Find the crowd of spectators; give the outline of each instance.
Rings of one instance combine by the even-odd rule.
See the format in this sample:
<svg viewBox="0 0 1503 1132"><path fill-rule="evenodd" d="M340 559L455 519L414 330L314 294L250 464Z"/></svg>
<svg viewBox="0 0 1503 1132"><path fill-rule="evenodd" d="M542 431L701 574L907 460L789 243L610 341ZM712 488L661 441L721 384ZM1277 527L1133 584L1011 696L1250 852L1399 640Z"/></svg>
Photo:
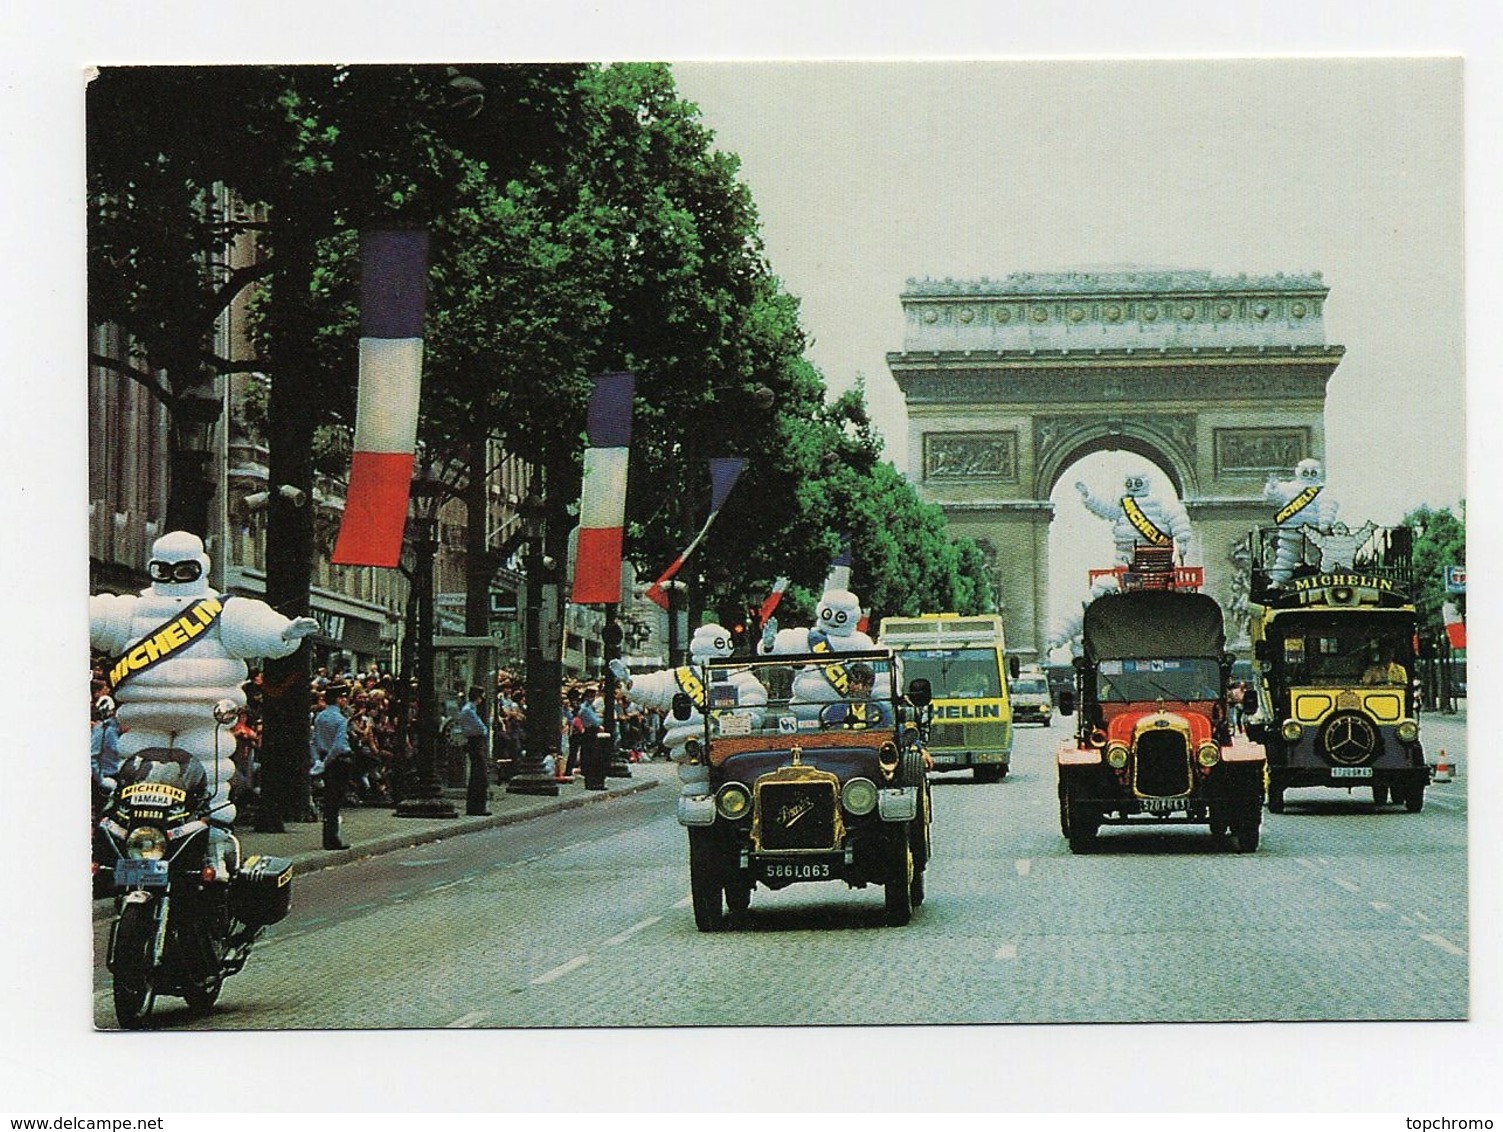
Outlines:
<svg viewBox="0 0 1503 1132"><path fill-rule="evenodd" d="M391 806L400 801L411 780L415 757L414 729L408 724L416 712L415 696L399 697L399 678L374 666L364 671L316 669L309 686L310 721L340 688L348 693L348 735L354 759L346 804ZM546 764L547 773L564 779L578 770L583 743L601 730L605 716L602 682L570 679L563 683L557 747L563 767ZM497 779L504 779L524 759L526 694L523 676L504 669L496 672L493 714L490 720L491 766ZM263 731L263 674L254 668L242 688L247 702L233 728L236 773L230 793L242 815L254 811ZM662 756L663 715L657 711L645 711L617 690L614 714L614 747L631 762ZM91 684L91 767L97 790L112 773L112 707L102 658L93 661ZM443 746L461 746L445 719L441 721ZM308 768L313 769L314 755L310 749Z"/></svg>

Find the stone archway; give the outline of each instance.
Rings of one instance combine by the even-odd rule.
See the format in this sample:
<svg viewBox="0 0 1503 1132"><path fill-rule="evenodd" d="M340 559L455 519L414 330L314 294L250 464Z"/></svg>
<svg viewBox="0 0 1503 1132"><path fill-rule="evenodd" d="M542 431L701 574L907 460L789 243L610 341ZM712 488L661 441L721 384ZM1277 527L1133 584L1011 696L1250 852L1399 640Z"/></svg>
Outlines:
<svg viewBox="0 0 1503 1132"><path fill-rule="evenodd" d="M1345 349L1325 343L1322 311L1328 290L1317 275L1217 276L1203 271L1119 270L1013 275L1002 281L911 281L901 297L905 315L904 349L886 358L908 405L909 475L923 496L943 507L953 529L991 547L1012 650L1027 658L1040 656L1047 628L1050 492L1068 467L1090 452L1124 449L1141 453L1169 476L1192 519L1210 594L1234 612L1244 599L1232 552L1251 526L1269 519L1261 491L1268 475L1287 476L1300 458L1324 459L1324 390ZM1229 622L1229 638L1236 642L1241 626Z"/></svg>

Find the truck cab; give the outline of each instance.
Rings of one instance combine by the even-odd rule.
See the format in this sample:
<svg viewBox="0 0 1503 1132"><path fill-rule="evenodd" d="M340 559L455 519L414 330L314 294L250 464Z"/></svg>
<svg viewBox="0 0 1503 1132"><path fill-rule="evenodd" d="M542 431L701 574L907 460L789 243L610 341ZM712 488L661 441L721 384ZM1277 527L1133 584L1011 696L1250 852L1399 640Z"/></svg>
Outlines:
<svg viewBox="0 0 1503 1132"><path fill-rule="evenodd" d="M1009 772L1014 739L1014 713L1008 687L1003 618L993 614L928 613L915 617L886 617L881 624L878 643L893 650L900 658L907 679L927 679L933 691L933 718L927 745L936 772L971 770L977 782L997 782Z"/></svg>

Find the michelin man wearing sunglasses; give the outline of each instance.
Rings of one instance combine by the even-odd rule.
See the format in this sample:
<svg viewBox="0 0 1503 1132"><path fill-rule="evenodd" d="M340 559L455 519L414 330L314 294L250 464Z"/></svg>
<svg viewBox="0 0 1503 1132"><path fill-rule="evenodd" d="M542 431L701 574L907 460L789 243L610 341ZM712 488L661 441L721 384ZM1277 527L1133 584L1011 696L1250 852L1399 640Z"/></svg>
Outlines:
<svg viewBox="0 0 1503 1132"><path fill-rule="evenodd" d="M289 656L318 625L314 618L286 618L262 601L242 596L223 597L207 585L209 561L199 536L176 530L155 540L147 569L153 583L137 595L97 594L89 599L91 648L108 653L107 671L121 732L118 745L122 761L152 747L187 751L201 763L211 786L211 848L216 868L226 874L225 851L236 808L228 801L235 741L227 726L215 722L215 709L224 700L243 708L247 658Z"/></svg>

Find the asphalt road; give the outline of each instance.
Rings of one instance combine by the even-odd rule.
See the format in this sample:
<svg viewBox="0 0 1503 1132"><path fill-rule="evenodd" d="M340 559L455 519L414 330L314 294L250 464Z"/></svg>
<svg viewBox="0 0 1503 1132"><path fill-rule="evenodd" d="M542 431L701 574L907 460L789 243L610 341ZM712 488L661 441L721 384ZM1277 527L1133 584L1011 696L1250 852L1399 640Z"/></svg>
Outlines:
<svg viewBox="0 0 1503 1132"><path fill-rule="evenodd" d="M748 924L738 931L698 934L689 909L685 837L673 816L674 788L665 788L297 877L292 915L271 930L209 1015L195 1018L177 998L160 1002L152 1024L159 1029L434 1028L1297 1020L1461 1019L1468 1013L1465 721L1424 716L1427 750L1445 747L1459 767L1456 782L1433 786L1419 816L1390 805L1375 813L1368 791L1291 790L1285 815L1265 815L1262 847L1253 855L1226 852L1195 826L1104 827L1097 853L1073 856L1059 834L1052 754L1066 727L1020 728L1012 775L984 786L963 775L935 775L934 851L926 901L904 929L882 926L882 891L825 883L756 891ZM113 1027L100 924L96 928L95 1019Z"/></svg>

